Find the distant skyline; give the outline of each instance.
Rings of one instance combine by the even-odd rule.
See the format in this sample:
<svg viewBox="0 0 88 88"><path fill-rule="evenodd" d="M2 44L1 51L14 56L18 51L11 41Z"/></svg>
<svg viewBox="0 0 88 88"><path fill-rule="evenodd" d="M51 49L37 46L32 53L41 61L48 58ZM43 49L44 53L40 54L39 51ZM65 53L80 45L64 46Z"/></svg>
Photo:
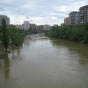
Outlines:
<svg viewBox="0 0 88 88"><path fill-rule="evenodd" d="M88 5L88 0L2 0L2 1L0 0L0 14L5 15L6 15L10 18L11 24L22 24L24 20L25 21L26 20L30 22L30 23L34 23L38 25L43 24L47 24L51 25L56 24L60 24L64 22L64 18L68 16L68 14L72 11L78 11L81 6Z"/></svg>

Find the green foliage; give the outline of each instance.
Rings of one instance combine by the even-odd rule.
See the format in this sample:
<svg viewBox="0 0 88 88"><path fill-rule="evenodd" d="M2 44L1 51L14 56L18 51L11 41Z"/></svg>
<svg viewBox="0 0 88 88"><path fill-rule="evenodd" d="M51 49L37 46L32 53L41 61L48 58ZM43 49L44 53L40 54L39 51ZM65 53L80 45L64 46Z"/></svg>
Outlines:
<svg viewBox="0 0 88 88"><path fill-rule="evenodd" d="M1 30L2 34L1 38L3 46L7 52L7 50L9 44L8 31L7 27L6 22L3 18L2 20L2 25Z"/></svg>
<svg viewBox="0 0 88 88"><path fill-rule="evenodd" d="M46 35L51 37L55 37L56 38L69 40L78 42L87 43L88 43L88 23L84 23L86 24L80 24L73 27L74 26L67 26L61 27L57 25L55 25L49 30L45 32Z"/></svg>
<svg viewBox="0 0 88 88"><path fill-rule="evenodd" d="M19 46L23 44L25 35L25 31L20 29L18 29L14 26L9 26L8 29L9 29L9 33L10 43L16 46Z"/></svg>
<svg viewBox="0 0 88 88"><path fill-rule="evenodd" d="M2 34L1 27L0 25L0 42L1 40Z"/></svg>
<svg viewBox="0 0 88 88"><path fill-rule="evenodd" d="M8 46L8 45L11 46L19 46L23 44L25 36L27 33L26 31L21 29L17 29L15 26L11 25L7 26L5 24L1 25L0 26L0 44L2 40L2 44L3 43L5 48L9 47ZM5 28L4 29L4 27L5 27ZM3 29L3 30L2 31L2 29Z"/></svg>

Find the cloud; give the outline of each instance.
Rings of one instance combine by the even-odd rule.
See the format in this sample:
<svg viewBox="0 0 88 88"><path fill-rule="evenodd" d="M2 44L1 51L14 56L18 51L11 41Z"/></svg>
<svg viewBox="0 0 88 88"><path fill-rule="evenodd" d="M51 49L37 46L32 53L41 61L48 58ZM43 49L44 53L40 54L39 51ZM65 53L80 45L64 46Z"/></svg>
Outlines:
<svg viewBox="0 0 88 88"><path fill-rule="evenodd" d="M10 19L10 23L13 24L22 24L23 22L24 21L28 19L24 16L20 15L13 15L15 14L11 11L7 9L6 9L2 11L0 11L0 14L7 15Z"/></svg>
<svg viewBox="0 0 88 88"><path fill-rule="evenodd" d="M45 24L50 24L51 25L56 24L60 24L60 22L63 22L62 19L59 18L59 19L55 16L49 16L45 17L30 17L30 19L32 22L33 23L37 23L37 25L42 24L42 25ZM58 20L59 20L59 21L58 22Z"/></svg>
<svg viewBox="0 0 88 88"><path fill-rule="evenodd" d="M38 4L38 0L37 2L33 0L31 0L31 1L23 5L22 8L27 9L31 9L35 8Z"/></svg>
<svg viewBox="0 0 88 88"><path fill-rule="evenodd" d="M61 17L64 17L68 15L65 13L56 12L52 12L48 14L50 15L48 16L54 16L59 17L57 16Z"/></svg>
<svg viewBox="0 0 88 88"><path fill-rule="evenodd" d="M4 9L2 8L0 8L0 11L4 11Z"/></svg>
<svg viewBox="0 0 88 88"><path fill-rule="evenodd" d="M79 0L81 1L72 0L68 0L71 1L76 1L70 4L59 6L53 8L57 11L65 12L78 11L80 7L86 5L87 3L87 1L82 0L84 1Z"/></svg>
<svg viewBox="0 0 88 88"><path fill-rule="evenodd" d="M7 15L9 18L10 16L11 24L22 24L23 22L23 21L27 20L31 22L29 23L44 24L48 24L52 25L55 24L59 24L63 22L64 21L63 19L68 16L68 14L69 12L77 10L78 12L78 10L81 6L86 5L88 4L88 1L86 0L53 0L55 1L47 0L0 0L0 14Z"/></svg>

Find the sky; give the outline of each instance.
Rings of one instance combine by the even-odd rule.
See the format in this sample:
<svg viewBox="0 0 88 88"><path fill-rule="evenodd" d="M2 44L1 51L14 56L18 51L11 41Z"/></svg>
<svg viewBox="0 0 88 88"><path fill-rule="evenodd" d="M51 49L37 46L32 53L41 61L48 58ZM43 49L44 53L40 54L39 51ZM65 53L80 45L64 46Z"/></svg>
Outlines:
<svg viewBox="0 0 88 88"><path fill-rule="evenodd" d="M0 13L1 15L5 15L9 17L10 19L10 23L13 24L22 24L24 20L25 21L30 21L28 22L36 24L38 25L43 24L47 24L52 25L57 24L59 25L64 22L64 18L67 17L70 12L74 11L78 11L81 6L88 5L88 0L0 0Z"/></svg>

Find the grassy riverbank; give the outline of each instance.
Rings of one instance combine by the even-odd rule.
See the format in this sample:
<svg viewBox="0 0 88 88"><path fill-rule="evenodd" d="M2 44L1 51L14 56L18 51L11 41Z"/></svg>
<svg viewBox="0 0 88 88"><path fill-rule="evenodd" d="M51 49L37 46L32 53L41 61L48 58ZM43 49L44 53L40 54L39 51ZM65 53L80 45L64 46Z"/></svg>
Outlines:
<svg viewBox="0 0 88 88"><path fill-rule="evenodd" d="M61 39L69 40L77 42L86 43L88 43L88 23L84 23L86 24L81 24L74 26L67 26L61 27L57 25L52 26L52 28L51 29L46 31L45 34L50 37Z"/></svg>

